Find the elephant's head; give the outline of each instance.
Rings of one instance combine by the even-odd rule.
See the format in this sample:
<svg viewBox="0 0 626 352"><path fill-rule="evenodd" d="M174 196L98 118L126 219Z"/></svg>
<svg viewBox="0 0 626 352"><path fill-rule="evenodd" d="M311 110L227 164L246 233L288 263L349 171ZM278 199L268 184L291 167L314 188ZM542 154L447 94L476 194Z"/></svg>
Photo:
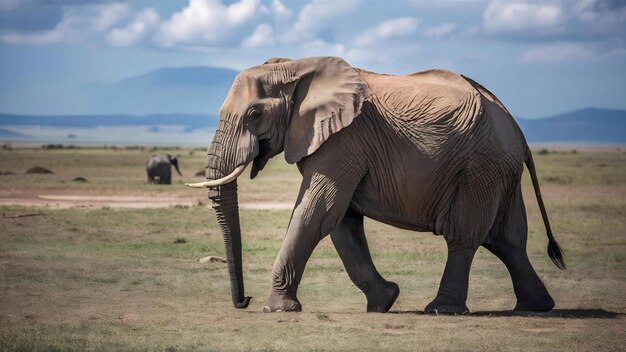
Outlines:
<svg viewBox="0 0 626 352"><path fill-rule="evenodd" d="M182 175L179 169L178 161L177 157L172 157L172 156L168 154L167 156L169 160L171 165L173 165L175 169L179 175L179 176L183 176Z"/></svg>
<svg viewBox="0 0 626 352"><path fill-rule="evenodd" d="M356 70L338 57L320 57L292 61L288 59L271 59L262 65L245 70L237 76L220 111L220 117L213 141L208 148L205 174L208 181L188 186L195 187L208 187L224 237L230 276L232 298L236 307L245 308L249 302L249 297L244 297L241 263L241 237L239 225L236 178L242 173L248 164L252 163L251 179L264 167L270 158L284 151L287 162L294 163L313 153L333 134L347 126L359 115L363 102L370 94L369 89Z"/></svg>

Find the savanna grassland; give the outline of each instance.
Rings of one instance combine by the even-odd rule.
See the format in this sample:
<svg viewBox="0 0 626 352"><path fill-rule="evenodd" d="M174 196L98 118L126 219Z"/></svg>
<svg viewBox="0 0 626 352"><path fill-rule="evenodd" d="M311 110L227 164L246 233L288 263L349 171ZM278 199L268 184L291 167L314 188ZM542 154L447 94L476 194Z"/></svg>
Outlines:
<svg viewBox="0 0 626 352"><path fill-rule="evenodd" d="M168 150L179 157L184 179L175 175L173 186L146 186L145 163L149 155L166 152L146 149L28 149L0 150L0 171L12 173L0 176L0 196L25 197L40 194L101 195L113 197L133 195L191 197L195 205L147 209L30 207L7 205L0 207L0 350L147 350L185 351L190 350L427 350L600 351L623 350L626 337L626 153L611 149L534 153L543 194L555 234L566 253L569 268L560 272L545 254L547 239L527 173L523 183L529 221L529 257L557 303L556 309L547 315L519 316L510 312L516 302L505 266L485 249L480 249L472 266L468 304L470 317L426 316L420 311L434 297L446 258L446 247L442 237L405 231L367 220L366 231L373 258L382 276L399 284L402 291L390 314L365 314L365 298L350 281L328 237L321 242L307 266L298 294L304 312L264 314L260 311L270 288L271 268L289 220L290 210L241 210L246 295L254 297L247 310L233 309L226 265L218 262L199 263L197 259L209 255L225 255L220 231L203 192L184 188L184 181L202 179L192 175L204 166L203 150ZM299 185L298 171L277 157L252 181L241 178L240 201L294 201ZM54 174L24 174L36 164L54 170ZM73 182L74 177L86 177L87 183Z"/></svg>

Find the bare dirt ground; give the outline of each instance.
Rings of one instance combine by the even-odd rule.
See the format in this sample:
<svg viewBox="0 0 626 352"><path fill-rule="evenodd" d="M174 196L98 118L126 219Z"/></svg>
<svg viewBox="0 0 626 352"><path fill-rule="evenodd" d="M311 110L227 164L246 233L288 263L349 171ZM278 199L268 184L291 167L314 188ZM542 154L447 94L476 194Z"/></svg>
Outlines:
<svg viewBox="0 0 626 352"><path fill-rule="evenodd" d="M129 208L133 209L144 208L159 208L178 207L201 206L208 202L204 198L196 197L182 197L158 195L159 196L131 195L126 196L122 195L103 196L89 195L47 194L31 194L24 192L0 192L0 206L5 205L15 205L37 207L44 207L61 209L76 208L87 208L91 209L112 208ZM291 209L293 204L285 202L246 202L239 204L242 209Z"/></svg>

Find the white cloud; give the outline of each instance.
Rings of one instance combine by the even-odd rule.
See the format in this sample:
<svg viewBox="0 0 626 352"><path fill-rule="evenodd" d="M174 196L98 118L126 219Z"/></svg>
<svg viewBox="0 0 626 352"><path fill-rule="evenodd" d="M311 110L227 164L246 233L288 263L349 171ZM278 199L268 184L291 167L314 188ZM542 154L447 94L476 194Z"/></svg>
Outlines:
<svg viewBox="0 0 626 352"><path fill-rule="evenodd" d="M62 42L64 38L61 32L57 30L52 30L35 33L18 33L12 32L4 33L0 35L0 41L10 44L21 44L38 45L42 45Z"/></svg>
<svg viewBox="0 0 626 352"><path fill-rule="evenodd" d="M522 7L515 7L516 11L504 9L501 13L501 21L507 20L511 22L506 26L489 26L487 21L490 8L485 11L485 28L526 38L541 39L545 44L535 46L522 52L518 59L523 62L551 63L569 61L587 62L600 60L618 55L623 56L626 52L626 44L623 39L626 32L626 3L617 1L587 0L568 1L564 0L551 0L544 4L524 2ZM504 4L500 3L493 8L511 6L513 4L522 6L522 2ZM515 12L523 7L526 12ZM513 19L514 15L519 15L517 21ZM489 7L498 2L494 0Z"/></svg>
<svg viewBox="0 0 626 352"><path fill-rule="evenodd" d="M260 24L255 30L252 35L248 37L242 42L242 46L247 47L266 47L275 45L274 36L274 32L273 27L267 24Z"/></svg>
<svg viewBox="0 0 626 352"><path fill-rule="evenodd" d="M445 8L449 8L458 9L459 7L463 8L481 6L487 1L485 0L435 0L437 1L429 0L409 0L410 4L414 7L421 10L424 9L430 9L434 8L438 9Z"/></svg>
<svg viewBox="0 0 626 352"><path fill-rule="evenodd" d="M249 30L271 11L258 0L241 0L228 5L223 4L220 0L190 0L189 5L180 11L173 14L170 19L163 22L159 31L156 36L157 44L165 46L188 45L222 45L231 43L239 37L243 37L245 32Z"/></svg>
<svg viewBox="0 0 626 352"><path fill-rule="evenodd" d="M146 8L140 12L135 16L134 20L122 28L114 28L107 36L107 41L114 46L125 47L134 45L142 39L158 25L159 21L159 15L153 8Z"/></svg>
<svg viewBox="0 0 626 352"><path fill-rule="evenodd" d="M356 44L360 46L365 46L374 44L382 40L405 37L415 33L418 23L416 19L404 17L402 18L397 18L384 21L380 23L375 27L364 32L356 39Z"/></svg>
<svg viewBox="0 0 626 352"><path fill-rule="evenodd" d="M51 30L28 33L10 32L4 33L0 36L0 40L6 43L40 45L59 43L78 43L103 33L124 20L130 17L132 12L129 5L117 3L106 4L73 6L64 7L62 20Z"/></svg>
<svg viewBox="0 0 626 352"><path fill-rule="evenodd" d="M626 2L610 0L514 0L510 1L492 0L483 13L482 33L493 37L541 40L545 42L556 41L582 42L592 40L597 41L617 39L622 39L626 34Z"/></svg>
<svg viewBox="0 0 626 352"><path fill-rule="evenodd" d="M440 25L429 27L424 30L423 35L428 38L439 39L445 37L456 29L456 25L452 23L445 23Z"/></svg>
<svg viewBox="0 0 626 352"><path fill-rule="evenodd" d="M626 2L612 2L597 0L579 0L573 7L572 12L572 16L579 22L585 26L587 31L591 34L604 34L623 35L626 27Z"/></svg>
<svg viewBox="0 0 626 352"><path fill-rule="evenodd" d="M281 40L286 43L293 43L305 40L315 40L319 32L332 27L336 25L336 21L346 14L351 12L356 9L357 5L359 4L359 0L345 0L341 1L321 0L313 0L304 6L300 12L297 19L292 28L287 31L281 36Z"/></svg>
<svg viewBox="0 0 626 352"><path fill-rule="evenodd" d="M196 2L208 4L218 4L220 8L225 8L226 22L235 25L239 25L246 21L250 20L253 16L259 12L259 10L266 10L263 8L261 8L259 0L242 0L238 2L232 3L231 5L225 6L219 1L212 0L214 1L207 0L203 1L199 0L195 0ZM215 9L219 7L216 5Z"/></svg>
<svg viewBox="0 0 626 352"><path fill-rule="evenodd" d="M105 31L117 24L122 20L126 19L130 16L131 12L130 6L128 4L114 3L109 5L91 5L89 9L85 12L83 12L81 7L79 7L68 9L68 11L74 13L71 17L76 18L78 23L86 23L90 22L94 29L99 32Z"/></svg>
<svg viewBox="0 0 626 352"><path fill-rule="evenodd" d="M488 32L518 32L527 30L548 29L554 28L561 24L564 19L564 15L562 7L557 2L535 3L527 1L511 1L493 0L488 5L483 15L483 25Z"/></svg>
<svg viewBox="0 0 626 352"><path fill-rule="evenodd" d="M124 47L135 45L150 37L153 45L180 49L193 50L208 48L272 46L275 40L275 33L293 24L288 22L293 13L279 0L237 0L233 1L221 0L190 0L186 5L162 21L154 8L144 8L136 12L126 3L82 4L64 5L62 19L53 29L42 31L19 32L6 30L0 33L0 42L16 44L44 45L62 43L80 44L89 41L103 41L113 46ZM19 5L11 0L0 0L0 9L9 9Z"/></svg>
<svg viewBox="0 0 626 352"><path fill-rule="evenodd" d="M274 14L275 20L278 22L282 22L288 20L292 15L292 11L284 6L284 4L279 0L272 0L272 5L271 3L272 11Z"/></svg>

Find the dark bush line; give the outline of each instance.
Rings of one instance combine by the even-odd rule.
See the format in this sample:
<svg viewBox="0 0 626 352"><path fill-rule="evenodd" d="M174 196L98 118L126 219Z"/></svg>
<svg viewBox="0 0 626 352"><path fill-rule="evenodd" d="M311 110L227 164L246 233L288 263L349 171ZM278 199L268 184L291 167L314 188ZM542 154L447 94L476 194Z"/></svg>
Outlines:
<svg viewBox="0 0 626 352"><path fill-rule="evenodd" d="M61 144L42 144L40 148L45 150L68 149L95 149L128 150L136 150L153 152L156 151L179 150L188 149L192 151L198 151L205 152L207 148L203 147L187 148L183 148L179 146L144 146L136 145L118 146L114 145L90 146L83 146L71 144L67 145Z"/></svg>

